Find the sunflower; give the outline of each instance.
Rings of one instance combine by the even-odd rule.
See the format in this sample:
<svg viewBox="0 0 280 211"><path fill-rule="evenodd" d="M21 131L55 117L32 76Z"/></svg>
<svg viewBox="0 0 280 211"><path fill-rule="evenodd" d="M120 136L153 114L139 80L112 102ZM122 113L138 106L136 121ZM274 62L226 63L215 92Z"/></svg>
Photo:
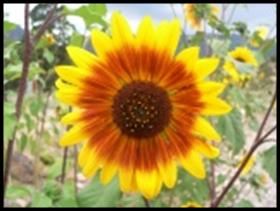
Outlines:
<svg viewBox="0 0 280 211"><path fill-rule="evenodd" d="M126 20L119 12L112 13L111 26L112 37L96 29L92 31L92 42L96 55L77 47L69 46L66 50L76 66L61 65L55 68L59 78L56 83L58 90L55 94L59 100L74 107L74 111L61 118L62 123L74 126L61 137L60 143L62 147L83 143L78 160L83 172L86 177L91 177L101 168L100 178L102 183L107 184L117 173L120 183L120 187L123 192L139 192L148 199L155 197L160 191L163 184L169 188L174 187L177 177L177 164L181 164L189 173L198 178L205 178L205 170L201 155L211 158L218 156L219 150L211 145L209 140L220 141L220 136L210 124L202 115L220 115L230 111L231 107L217 96L224 90L224 84L203 80L215 70L219 62L217 58L199 58L199 47L192 47L181 51L178 55L174 56L181 33L179 20L163 21L155 28L150 17L145 17L141 22L134 36Z"/></svg>
<svg viewBox="0 0 280 211"><path fill-rule="evenodd" d="M55 44L56 41L53 35L54 34L48 33L46 33L46 35L44 37L48 44L51 45Z"/></svg>
<svg viewBox="0 0 280 211"><path fill-rule="evenodd" d="M186 19L192 28L198 31L203 31L203 23L202 25L203 20L203 16L205 16L204 12L202 11L205 11L201 6L209 6L210 12L210 14L216 16L218 15L220 11L218 7L216 6L210 5L192 4L186 4L185 3L184 8L186 15ZM200 10L199 6L200 7L202 8ZM201 12L198 11L201 10Z"/></svg>
<svg viewBox="0 0 280 211"><path fill-rule="evenodd" d="M256 67L258 66L258 64L253 54L248 48L244 47L237 47L236 49L228 53L228 55L230 58L235 60L235 61ZM251 75L247 73L241 73L232 61L228 60L227 60L223 66L226 71L234 82L244 82L251 79Z"/></svg>
<svg viewBox="0 0 280 211"><path fill-rule="evenodd" d="M256 27L256 28L255 32L257 35L261 40L262 41L266 39L269 31L267 27L265 26L260 26ZM260 45L258 39L255 37L253 37L250 41L251 46L252 46L256 48L260 47Z"/></svg>

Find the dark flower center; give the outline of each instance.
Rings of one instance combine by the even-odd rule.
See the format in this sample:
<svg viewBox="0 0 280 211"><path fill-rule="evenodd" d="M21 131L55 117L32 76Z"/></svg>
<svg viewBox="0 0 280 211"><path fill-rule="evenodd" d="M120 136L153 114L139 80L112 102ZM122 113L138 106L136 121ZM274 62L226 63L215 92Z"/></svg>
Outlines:
<svg viewBox="0 0 280 211"><path fill-rule="evenodd" d="M238 61L240 62L243 62L244 64L245 60L243 58L239 57L238 57L234 59Z"/></svg>
<svg viewBox="0 0 280 211"><path fill-rule="evenodd" d="M113 118L114 122L118 125L122 132L130 136L137 138L146 138L151 137L159 133L168 125L170 118L171 108L171 104L166 91L150 82L134 81L120 89L114 98L113 105L112 104Z"/></svg>

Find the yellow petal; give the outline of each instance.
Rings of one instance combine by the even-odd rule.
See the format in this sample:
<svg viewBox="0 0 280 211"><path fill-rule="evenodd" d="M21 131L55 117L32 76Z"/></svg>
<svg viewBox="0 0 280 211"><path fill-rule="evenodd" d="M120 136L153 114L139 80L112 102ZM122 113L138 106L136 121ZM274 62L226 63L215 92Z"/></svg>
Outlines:
<svg viewBox="0 0 280 211"><path fill-rule="evenodd" d="M64 92L59 91L55 92L55 97L60 101L68 105L76 106L74 105L76 105L78 101L78 97L77 94L69 94L65 95L65 92Z"/></svg>
<svg viewBox="0 0 280 211"><path fill-rule="evenodd" d="M209 75L215 71L219 63L219 59L215 58L203 58L198 60L195 65L195 69L194 71L197 77L197 80L202 80Z"/></svg>
<svg viewBox="0 0 280 211"><path fill-rule="evenodd" d="M116 164L110 163L105 163L102 169L100 176L101 183L105 185L109 183L115 175L117 171L118 166Z"/></svg>
<svg viewBox="0 0 280 211"><path fill-rule="evenodd" d="M170 22L164 21L163 21L160 23L156 31L156 48L160 50L161 51L167 51L171 56L174 54L178 44L181 33L180 23L178 19L176 19Z"/></svg>
<svg viewBox="0 0 280 211"><path fill-rule="evenodd" d="M162 183L161 179L157 171L158 170L143 171L145 170L137 170L136 173L136 178L137 186L139 190L144 197L148 199L152 199L153 198L159 193Z"/></svg>
<svg viewBox="0 0 280 211"><path fill-rule="evenodd" d="M75 111L70 113L69 113L65 115L61 118L61 122L66 125L71 124L77 123L80 118L81 120L82 114L83 113L79 111Z"/></svg>
<svg viewBox="0 0 280 211"><path fill-rule="evenodd" d="M159 169L160 174L165 185L169 188L175 187L174 186L176 182L177 176L177 167L175 162L173 161L168 162L170 163L164 163L166 164L159 163L158 167Z"/></svg>
<svg viewBox="0 0 280 211"><path fill-rule="evenodd" d="M85 165L82 171L84 176L87 178L93 177L98 169L99 169L100 165L98 164L100 163L98 159L97 155L94 149L91 149L90 153L89 154Z"/></svg>
<svg viewBox="0 0 280 211"><path fill-rule="evenodd" d="M114 12L112 15L112 36L114 44L117 47L122 47L125 45L130 44L133 42L134 38L129 25L126 19L118 12Z"/></svg>
<svg viewBox="0 0 280 211"><path fill-rule="evenodd" d="M204 164L199 154L196 152L192 150L189 150L187 154L183 157L181 157L181 162L183 167L192 175L199 179L204 179L206 174Z"/></svg>
<svg viewBox="0 0 280 211"><path fill-rule="evenodd" d="M176 60L182 62L184 64L185 64L187 72L188 71L193 71L196 63L199 58L200 47L190 47L182 51L176 56Z"/></svg>
<svg viewBox="0 0 280 211"><path fill-rule="evenodd" d="M67 51L70 57L75 64L79 67L86 72L92 73L93 71L94 64L96 64L97 58L96 56L95 56L91 53L90 52L78 47L72 46L68 46L67 49Z"/></svg>
<svg viewBox="0 0 280 211"><path fill-rule="evenodd" d="M84 143L78 157L78 162L79 166L83 167L86 163L88 159L89 155L91 151L91 149L88 144L89 143Z"/></svg>
<svg viewBox="0 0 280 211"><path fill-rule="evenodd" d="M88 136L85 130L87 125L80 123L71 128L70 130L63 134L63 135L60 140L59 144L62 146L70 146L79 143L84 140Z"/></svg>
<svg viewBox="0 0 280 211"><path fill-rule="evenodd" d="M131 192L136 191L137 188L136 188L134 183L135 177L133 170L122 168L119 171L119 177L120 183L120 187L123 192Z"/></svg>
<svg viewBox="0 0 280 211"><path fill-rule="evenodd" d="M153 47L154 45L154 39L155 32L152 21L151 17L147 16L145 17L144 17L140 24L138 28L137 35L136 39L138 46L146 46Z"/></svg>
<svg viewBox="0 0 280 211"><path fill-rule="evenodd" d="M241 172L241 175L244 176L249 173L249 172L252 168L255 162L256 158L255 156L251 156L244 167ZM238 163L237 167L240 167L241 163L243 162L246 157L247 156L243 157L241 161Z"/></svg>
<svg viewBox="0 0 280 211"><path fill-rule="evenodd" d="M209 158L216 158L220 153L219 149L203 141L197 139L193 139L192 141L192 145L194 149L198 151L204 155Z"/></svg>
<svg viewBox="0 0 280 211"><path fill-rule="evenodd" d="M82 80L84 80L87 76L81 69L73 66L68 66L64 65L66 66L56 66L55 69L56 73L58 74L60 78L68 82L78 86L83 86ZM57 85L57 86L62 87L62 85L65 85L65 83L58 82Z"/></svg>
<svg viewBox="0 0 280 211"><path fill-rule="evenodd" d="M203 82L205 83L201 83L197 85L197 87L202 94L205 95L210 95L214 97L218 96L219 94L223 92L223 91L226 86L224 83L212 82Z"/></svg>
<svg viewBox="0 0 280 211"><path fill-rule="evenodd" d="M97 29L93 29L91 38L92 44L98 55L105 57L107 52L109 52L111 51L113 46L112 41L112 39L105 33Z"/></svg>
<svg viewBox="0 0 280 211"><path fill-rule="evenodd" d="M194 133L203 137L207 139L207 140L220 141L221 139L220 135L216 132L216 131L211 125L208 121L201 117L198 117L195 122L193 129L193 131Z"/></svg>
<svg viewBox="0 0 280 211"><path fill-rule="evenodd" d="M221 115L230 112L232 109L232 107L224 101L218 98L206 97L201 101L203 102L205 107L202 109L201 114L204 115Z"/></svg>
<svg viewBox="0 0 280 211"><path fill-rule="evenodd" d="M190 201L182 205L181 206L181 207L188 208L201 208L202 206L196 202L192 201Z"/></svg>

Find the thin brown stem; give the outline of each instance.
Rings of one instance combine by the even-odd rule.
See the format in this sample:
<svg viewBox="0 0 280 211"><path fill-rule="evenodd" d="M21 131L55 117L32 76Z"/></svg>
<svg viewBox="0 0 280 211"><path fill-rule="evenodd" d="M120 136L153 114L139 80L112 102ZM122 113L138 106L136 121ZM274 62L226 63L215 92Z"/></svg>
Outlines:
<svg viewBox="0 0 280 211"><path fill-rule="evenodd" d="M29 27L29 4L25 4L24 13L24 46L23 61L22 72L21 77L19 82L19 86L17 94L16 105L16 117L17 121L19 121L21 114L22 105L25 93L28 76L29 68L29 64L30 64L33 47L32 41L36 40L37 41L45 31L53 22L56 19L52 19L52 22L48 23L46 23L50 21L47 18L38 30L37 34L35 36L36 39L32 39L30 34ZM15 139L17 131L17 127L15 127L13 132L13 136L12 139L10 139L8 143L6 157L4 175L4 195L9 181L10 167L12 158Z"/></svg>
<svg viewBox="0 0 280 211"><path fill-rule="evenodd" d="M66 171L67 158L68 154L68 147L65 147L63 150L63 156L62 171L60 181L62 185L64 184Z"/></svg>
<svg viewBox="0 0 280 211"><path fill-rule="evenodd" d="M265 141L267 142L270 140L266 140L267 137L273 132L274 132L275 129L276 131L277 125L276 125L270 129L267 133L260 138L261 141L262 139L264 143Z"/></svg>
<svg viewBox="0 0 280 211"><path fill-rule="evenodd" d="M272 110L274 102L276 101L276 90L273 96L272 100L268 109L263 120L256 136L256 137L254 141L254 143L257 143L259 140L265 126L268 118Z"/></svg>
<svg viewBox="0 0 280 211"><path fill-rule="evenodd" d="M151 207L149 201L144 197L142 197L144 201L146 207Z"/></svg>
<svg viewBox="0 0 280 211"><path fill-rule="evenodd" d="M36 43L41 37L49 26L56 20L58 16L54 17L55 12L57 5L58 4L55 4L52 10L48 12L48 13L44 22L38 30L36 34L34 35L33 42Z"/></svg>
<svg viewBox="0 0 280 211"><path fill-rule="evenodd" d="M218 207L218 206L234 183L237 179L245 166L257 148L263 143L264 143L265 138L270 134L276 129L276 126L274 127L267 133L261 138L260 139L263 130L265 126L270 113L271 113L272 108L274 103L276 100L276 90L275 92L272 99L270 103L270 105L265 115L260 127L258 131L255 139L245 158L238 169L237 170L234 175L229 182L225 187L219 196L216 200L212 205L212 207Z"/></svg>
<svg viewBox="0 0 280 211"><path fill-rule="evenodd" d="M16 103L16 117L17 121L18 121L20 117L22 104L25 92L27 79L30 60L31 50L30 42L29 25L28 19L29 11L29 4L25 4L24 15L24 46L23 63L21 79L20 79ZM15 127L12 139L9 140L8 145L6 157L5 169L4 174L4 195L8 184L10 169L15 139L16 135L17 127Z"/></svg>
<svg viewBox="0 0 280 211"><path fill-rule="evenodd" d="M215 174L215 165L214 161L210 161L210 174L211 172L210 179L210 196L211 206L214 202L216 197L216 189Z"/></svg>

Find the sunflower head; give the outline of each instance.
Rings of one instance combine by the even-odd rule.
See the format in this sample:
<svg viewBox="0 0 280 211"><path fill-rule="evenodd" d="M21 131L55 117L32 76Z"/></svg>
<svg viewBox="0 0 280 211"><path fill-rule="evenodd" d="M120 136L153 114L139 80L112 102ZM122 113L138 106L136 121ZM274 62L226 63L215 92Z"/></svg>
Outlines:
<svg viewBox="0 0 280 211"><path fill-rule="evenodd" d="M74 126L62 136L60 142L61 147L84 143L79 155L79 163L85 176L90 177L94 176L99 169L101 170L100 178L102 183L106 184L117 174L119 178L121 190L125 192L139 192L148 199L155 197L160 191L163 184L170 189L175 185L177 177L177 165L181 164L190 174L200 179L205 178L205 170L201 155L215 159L219 154L219 150L210 144L209 140L220 141L220 136L204 116L215 115L221 115L230 111L231 107L217 96L224 90L224 84L205 80L207 76L214 72L220 61L216 58L199 58L199 47L193 47L182 50L178 55L174 55L180 36L180 25L178 20L160 22L159 26L154 26L150 17L144 17L139 26L137 32L133 34L126 19L118 12L112 14L111 25L112 37L96 29L92 31L92 42L96 55L77 47L68 46L67 51L75 65L64 65L56 67L56 71L59 76L56 95L59 100L76 109L62 118L62 123Z"/></svg>
<svg viewBox="0 0 280 211"><path fill-rule="evenodd" d="M244 47L237 47L236 49L228 53L228 56L232 59L238 62L254 66L255 67L259 66L258 65L257 61L253 54L248 48ZM241 83L247 80L250 80L251 77L250 74L246 73L241 73L233 62L229 60L227 60L223 66L224 68L235 83L241 82Z"/></svg>
<svg viewBox="0 0 280 211"><path fill-rule="evenodd" d="M257 35L260 40L261 38L261 41L265 40L267 38L268 32L269 31L267 27L265 26L258 26L255 31L253 37L250 41L251 46L255 47L256 48L260 47L259 40L254 36L256 33L256 37Z"/></svg>
<svg viewBox="0 0 280 211"><path fill-rule="evenodd" d="M209 4L185 4L184 7L185 12L186 16L186 19L192 28L198 31L203 31L203 20L206 19L211 16L211 15L216 17L219 13L220 11L219 7Z"/></svg>

